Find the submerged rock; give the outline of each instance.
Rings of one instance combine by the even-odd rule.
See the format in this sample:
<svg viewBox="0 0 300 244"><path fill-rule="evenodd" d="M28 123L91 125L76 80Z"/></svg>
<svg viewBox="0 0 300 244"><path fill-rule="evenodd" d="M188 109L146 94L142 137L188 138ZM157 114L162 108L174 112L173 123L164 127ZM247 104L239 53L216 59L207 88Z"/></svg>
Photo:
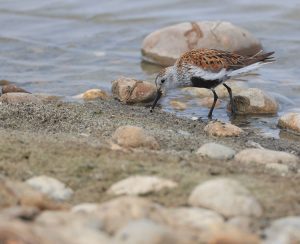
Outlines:
<svg viewBox="0 0 300 244"><path fill-rule="evenodd" d="M206 108L211 108L212 105L214 101L214 98L212 97L204 97L206 98L202 98L198 100L198 104L201 106L208 107ZM215 105L215 109L216 108L220 107L221 104L220 99L218 99Z"/></svg>
<svg viewBox="0 0 300 244"><path fill-rule="evenodd" d="M33 103L37 104L42 103L42 99L32 94L28 93L16 92L12 92L14 93L9 93L3 94L0 98L0 102L8 103L10 104L27 103Z"/></svg>
<svg viewBox="0 0 300 244"><path fill-rule="evenodd" d="M246 30L227 22L213 21L202 21L200 22L186 22L166 27L153 32L144 39L141 52L144 60L166 66L173 65L178 57L183 53L189 50L201 48L210 48L241 53L245 55L253 55L262 49L260 42L250 33Z"/></svg>
<svg viewBox="0 0 300 244"><path fill-rule="evenodd" d="M214 159L225 160L233 158L235 154L235 151L232 149L226 146L220 144L214 143L207 143L203 145L197 150L197 154L199 155L208 157Z"/></svg>
<svg viewBox="0 0 300 244"><path fill-rule="evenodd" d="M144 81L137 80L129 78L121 78L112 82L112 91L114 98L115 98L122 102L130 104L135 103L143 103L153 101L156 95L156 88L154 84Z"/></svg>
<svg viewBox="0 0 300 244"><path fill-rule="evenodd" d="M250 191L240 184L240 182L230 179L222 178L210 180L198 185L193 191L190 196L188 201L191 206L198 207L202 207L210 209L215 211L221 214L226 217L242 216L259 217L262 215L262 208L254 196L250 192Z"/></svg>
<svg viewBox="0 0 300 244"><path fill-rule="evenodd" d="M65 186L65 184L61 182L54 178L46 176L42 175L44 176L39 176L31 178L26 181L26 183L35 189L46 195L52 199L59 201L61 201L68 200L71 196L73 194L73 190Z"/></svg>
<svg viewBox="0 0 300 244"><path fill-rule="evenodd" d="M151 136L142 128L134 126L120 126L114 133L112 137L112 140L117 144L123 147L128 148L137 148L142 147L152 149L159 149L160 147L158 143L155 138Z"/></svg>
<svg viewBox="0 0 300 244"><path fill-rule="evenodd" d="M187 104L179 101L173 100L169 102L171 103L170 104L173 109L178 110L185 110L187 108Z"/></svg>
<svg viewBox="0 0 300 244"><path fill-rule="evenodd" d="M240 162L243 163L253 163L262 164L266 165L271 164L274 166L274 164L280 164L287 165L292 167L296 167L300 162L300 159L296 156L290 153L284 152L265 149L260 149L252 148L250 149L245 149L241 151L237 154L235 156L235 160Z"/></svg>
<svg viewBox="0 0 300 244"><path fill-rule="evenodd" d="M217 121L215 122L211 122L205 126L204 130L207 134L211 136L226 137L230 137L239 136L243 131L242 129L236 126L229 123L224 123Z"/></svg>
<svg viewBox="0 0 300 244"><path fill-rule="evenodd" d="M297 133L300 133L300 113L291 113L293 112L285 114L279 118L278 125L281 128L293 131Z"/></svg>
<svg viewBox="0 0 300 244"><path fill-rule="evenodd" d="M261 90L256 88L251 88L244 90L239 93L234 95L233 99L237 109L237 114L276 114L278 111L278 105L274 98L267 94ZM228 107L230 107L230 103L229 102Z"/></svg>
<svg viewBox="0 0 300 244"><path fill-rule="evenodd" d="M132 176L114 184L109 188L108 193L116 195L124 195L122 194L131 195L138 195L147 194L147 193L160 191L161 189L168 188L173 188L177 186L177 183L173 181L161 178L154 176Z"/></svg>

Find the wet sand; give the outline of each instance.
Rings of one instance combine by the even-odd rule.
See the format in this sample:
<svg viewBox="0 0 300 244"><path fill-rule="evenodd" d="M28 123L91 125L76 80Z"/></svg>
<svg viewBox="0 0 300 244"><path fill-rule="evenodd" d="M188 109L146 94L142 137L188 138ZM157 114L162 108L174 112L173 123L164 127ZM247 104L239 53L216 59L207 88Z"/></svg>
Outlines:
<svg viewBox="0 0 300 244"><path fill-rule="evenodd" d="M300 211L299 181L300 174L296 172L290 172L283 176L260 165L244 165L232 160L228 161L205 159L196 155L195 151L203 144L209 142L217 142L228 146L238 151L248 147L248 142L253 141L268 149L291 152L300 157L300 150L299 143L287 140L265 138L252 128L244 128L245 132L240 137L228 138L208 137L203 130L206 122L193 121L175 116L157 109L152 115L147 107L139 106L127 106L113 100L82 103L67 103L59 101L42 104L1 104L0 117L0 162L1 174L11 179L25 180L33 176L46 175L54 177L66 183L76 192L69 203L92 202L101 202L111 198L106 192L110 185L131 175L156 175L171 179L179 183L179 187L173 190L163 190L157 193L149 194L145 197L167 206L183 206L187 204L188 195L197 184L210 178L225 177L236 179L250 189L263 205L264 215L259 225L263 225L270 219L291 215L297 215ZM158 140L161 149L157 151L142 149L121 151L110 149L109 141L113 132L121 125L136 125L145 129Z"/></svg>

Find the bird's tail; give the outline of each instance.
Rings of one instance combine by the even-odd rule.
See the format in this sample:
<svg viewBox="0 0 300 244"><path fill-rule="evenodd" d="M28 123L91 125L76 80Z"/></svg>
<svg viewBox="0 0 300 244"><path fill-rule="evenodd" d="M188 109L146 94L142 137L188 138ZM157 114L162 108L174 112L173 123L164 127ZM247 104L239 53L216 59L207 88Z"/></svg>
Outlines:
<svg viewBox="0 0 300 244"><path fill-rule="evenodd" d="M244 67L234 70L228 74L229 77L238 76L247 72L255 70L260 67L266 64L271 63L275 61L275 59L272 55L275 53L273 52L264 53L261 51L256 54L248 58L244 61L245 65Z"/></svg>

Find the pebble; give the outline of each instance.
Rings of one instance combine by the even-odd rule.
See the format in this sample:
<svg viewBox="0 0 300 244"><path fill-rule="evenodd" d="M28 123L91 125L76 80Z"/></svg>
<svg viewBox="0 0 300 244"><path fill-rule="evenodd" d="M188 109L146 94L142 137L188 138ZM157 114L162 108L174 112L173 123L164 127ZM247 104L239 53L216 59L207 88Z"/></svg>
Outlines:
<svg viewBox="0 0 300 244"><path fill-rule="evenodd" d="M96 100L107 100L109 97L109 95L104 91L100 89L91 89L89 90L88 90L83 93L76 96L74 97L77 98L81 98L85 100L85 101Z"/></svg>
<svg viewBox="0 0 300 244"><path fill-rule="evenodd" d="M33 177L27 180L26 183L35 189L46 195L53 200L62 201L70 199L73 193L73 190L65 186L65 184L54 178L49 177L44 175L40 176Z"/></svg>
<svg viewBox="0 0 300 244"><path fill-rule="evenodd" d="M116 244L126 243L131 244L171 244L182 243L176 233L167 227L156 223L150 220L146 219L139 220L131 221L116 233L114 240Z"/></svg>
<svg viewBox="0 0 300 244"><path fill-rule="evenodd" d="M173 100L169 102L171 103L170 104L173 109L178 110L185 110L187 108L187 104L186 103L174 100Z"/></svg>
<svg viewBox="0 0 300 244"><path fill-rule="evenodd" d="M239 182L232 179L223 178L219 178L210 180L198 185L192 192L189 198L188 202L191 206L196 207L201 207L210 209L215 211L221 214L226 217L243 216L256 217L260 217L262 214L262 207L256 199L250 192L250 191L243 186Z"/></svg>
<svg viewBox="0 0 300 244"><path fill-rule="evenodd" d="M237 114L276 114L278 111L278 105L274 98L270 95L257 88L250 88L242 91L237 94L234 94L234 95L233 99L237 109ZM228 107L230 107L230 103L229 102Z"/></svg>
<svg viewBox="0 0 300 244"><path fill-rule="evenodd" d="M290 217L279 218L281 219L274 220L268 228L264 231L265 233L266 239L264 243L265 244L287 244L300 243L300 216L288 216Z"/></svg>
<svg viewBox="0 0 300 244"><path fill-rule="evenodd" d="M292 167L296 167L300 162L298 157L290 153L284 152L265 149L260 149L253 148L249 149L245 149L241 151L237 154L235 156L235 160L241 163L248 163L248 164L252 163L268 165L268 164L272 164L273 166L274 168L274 163L277 164L286 165ZM277 167L276 165L275 168ZM281 170L283 169L282 167Z"/></svg>
<svg viewBox="0 0 300 244"><path fill-rule="evenodd" d="M278 122L278 126L281 128L293 131L293 132L300 133L300 113L292 112L291 113L287 113L280 117Z"/></svg>
<svg viewBox="0 0 300 244"><path fill-rule="evenodd" d="M229 219L228 220L226 223L235 227L246 232L250 233L252 232L252 228L251 228L253 223L253 219L249 217L245 216L237 216Z"/></svg>
<svg viewBox="0 0 300 244"><path fill-rule="evenodd" d="M184 52L189 50L201 48L212 48L240 53L246 55L253 55L262 49L260 42L250 33L244 29L234 25L229 22L215 21L202 21L200 22L186 22L170 26L154 31L145 38L142 45L142 54L144 60L166 66L173 65L178 57Z"/></svg>
<svg viewBox="0 0 300 244"><path fill-rule="evenodd" d="M113 234L117 232L121 228L125 226L129 221L133 220L146 218L154 221L159 223L163 223L163 216L162 212L165 211L163 207L150 201L150 200L139 197L133 196L122 196L100 204L97 204L96 209L89 209L86 211L82 210L77 212L89 213L97 217L103 224L102 229L108 233Z"/></svg>
<svg viewBox="0 0 300 244"><path fill-rule="evenodd" d="M243 131L242 129L236 126L229 123L225 123L217 121L213 121L215 122L211 122L205 126L204 130L207 134L211 136L224 137L235 137L240 135Z"/></svg>
<svg viewBox="0 0 300 244"><path fill-rule="evenodd" d="M15 85L10 84L8 85L4 85L2 88L2 94L9 93L31 93L22 88L18 87Z"/></svg>
<svg viewBox="0 0 300 244"><path fill-rule="evenodd" d="M79 229L82 228L87 228L96 230L100 230L103 226L102 223L95 215L91 214L86 214L82 212L57 211L45 211L40 214L40 215L36 217L35 222L36 224L41 225L45 227L50 227L67 226Z"/></svg>
<svg viewBox="0 0 300 244"><path fill-rule="evenodd" d="M173 181L154 176L132 176L128 178L127 178L116 183L111 186L108 191L109 194L118 195L140 195L147 194L153 192L157 192L165 188L173 188L177 186L177 183Z"/></svg>
<svg viewBox="0 0 300 244"><path fill-rule="evenodd" d="M129 78L121 78L112 82L112 93L114 97L115 98L120 101L127 104L142 103L150 102L155 99L157 89L155 85L149 82L137 80Z"/></svg>
<svg viewBox="0 0 300 244"><path fill-rule="evenodd" d="M165 220L168 225L169 226L176 229L192 229L201 232L205 231L209 229L213 226L224 224L224 218L219 214L211 210L206 209L202 208L195 208L182 207L178 208L174 208L166 209L165 214Z"/></svg>
<svg viewBox="0 0 300 244"><path fill-rule="evenodd" d="M266 169L269 169L281 174L281 175L285 175L289 172L289 168L288 165L276 163L270 163L265 165Z"/></svg>
<svg viewBox="0 0 300 244"><path fill-rule="evenodd" d="M38 97L32 94L28 93L15 92L13 93L9 93L3 94L0 98L0 102L12 104L25 103L31 103L38 104L42 103L42 100Z"/></svg>
<svg viewBox="0 0 300 244"><path fill-rule="evenodd" d="M126 148L137 148L141 147L155 150L160 148L159 144L153 136L148 135L148 133L142 128L134 126L128 126L130 125L126 126L122 126L118 128L117 129L113 134L112 137L113 142L114 142L119 145Z"/></svg>
<svg viewBox="0 0 300 244"><path fill-rule="evenodd" d="M214 159L223 160L227 160L233 158L235 154L235 151L232 149L226 146L220 144L214 143L206 143L199 148L196 153L202 156L208 157Z"/></svg>
<svg viewBox="0 0 300 244"><path fill-rule="evenodd" d="M68 208L64 204L58 203L52 201L40 192L34 189L27 184L23 182L14 181L6 180L2 181L1 179L0 184L0 207L14 206L16 205L24 207L33 207L42 210L47 210L45 209L54 210L62 210Z"/></svg>

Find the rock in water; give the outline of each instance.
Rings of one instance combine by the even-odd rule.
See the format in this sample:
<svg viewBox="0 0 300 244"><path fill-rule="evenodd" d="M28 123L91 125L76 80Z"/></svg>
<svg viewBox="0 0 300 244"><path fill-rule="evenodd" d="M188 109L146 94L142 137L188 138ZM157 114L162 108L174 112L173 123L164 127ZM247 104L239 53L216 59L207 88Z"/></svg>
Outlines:
<svg viewBox="0 0 300 244"><path fill-rule="evenodd" d="M201 207L210 209L215 211L221 214L226 217L243 216L256 217L260 217L262 214L262 208L254 196L250 192L250 191L243 186L238 182L234 180L225 178L216 179L210 180L198 185L193 191L190 196L188 201L191 206L197 207Z"/></svg>
<svg viewBox="0 0 300 244"><path fill-rule="evenodd" d="M158 143L155 138L149 135L148 134L145 130L139 127L133 126L120 126L114 133L112 137L113 142L114 142L119 145L126 148L137 148L142 147L152 149L158 149L160 148Z"/></svg>
<svg viewBox="0 0 300 244"><path fill-rule="evenodd" d="M187 104L179 101L173 100L169 102L171 103L170 104L173 109L178 110L185 110L187 108Z"/></svg>
<svg viewBox="0 0 300 244"><path fill-rule="evenodd" d="M139 195L146 194L151 192L155 192L159 191L164 188L173 188L177 186L177 183L173 182L173 181L161 178L154 176L132 176L114 184L109 188L108 193L116 195L120 195L124 194L129 195Z"/></svg>
<svg viewBox="0 0 300 244"><path fill-rule="evenodd" d="M129 78L121 78L112 82L112 91L114 98L115 98L122 102L129 104L140 103L144 103L152 101L155 98L156 94L156 88L154 84L145 81L141 81Z"/></svg>
<svg viewBox="0 0 300 244"><path fill-rule="evenodd" d="M35 189L48 196L48 197L58 201L61 201L69 199L73 193L73 190L65 186L65 184L61 182L56 179L46 176L36 176L38 177L34 177L27 180L26 183Z"/></svg>
<svg viewBox="0 0 300 244"><path fill-rule="evenodd" d="M250 88L245 90L244 90L239 93L234 95L233 99L237 109L237 114L276 114L278 111L278 105L274 98L272 97L268 94L259 89L255 88ZM227 105L230 106L230 104Z"/></svg>
<svg viewBox="0 0 300 244"><path fill-rule="evenodd" d="M300 113L287 113L280 117L278 122L278 126L281 128L293 131L293 132L300 133Z"/></svg>
<svg viewBox="0 0 300 244"><path fill-rule="evenodd" d="M250 33L246 30L227 22L213 21L203 21L201 22L186 22L163 28L153 32L144 39L141 52L144 60L166 66L173 65L178 57L183 53L189 50L203 48L217 49L234 52L246 55L254 55L262 49L260 42Z"/></svg>

